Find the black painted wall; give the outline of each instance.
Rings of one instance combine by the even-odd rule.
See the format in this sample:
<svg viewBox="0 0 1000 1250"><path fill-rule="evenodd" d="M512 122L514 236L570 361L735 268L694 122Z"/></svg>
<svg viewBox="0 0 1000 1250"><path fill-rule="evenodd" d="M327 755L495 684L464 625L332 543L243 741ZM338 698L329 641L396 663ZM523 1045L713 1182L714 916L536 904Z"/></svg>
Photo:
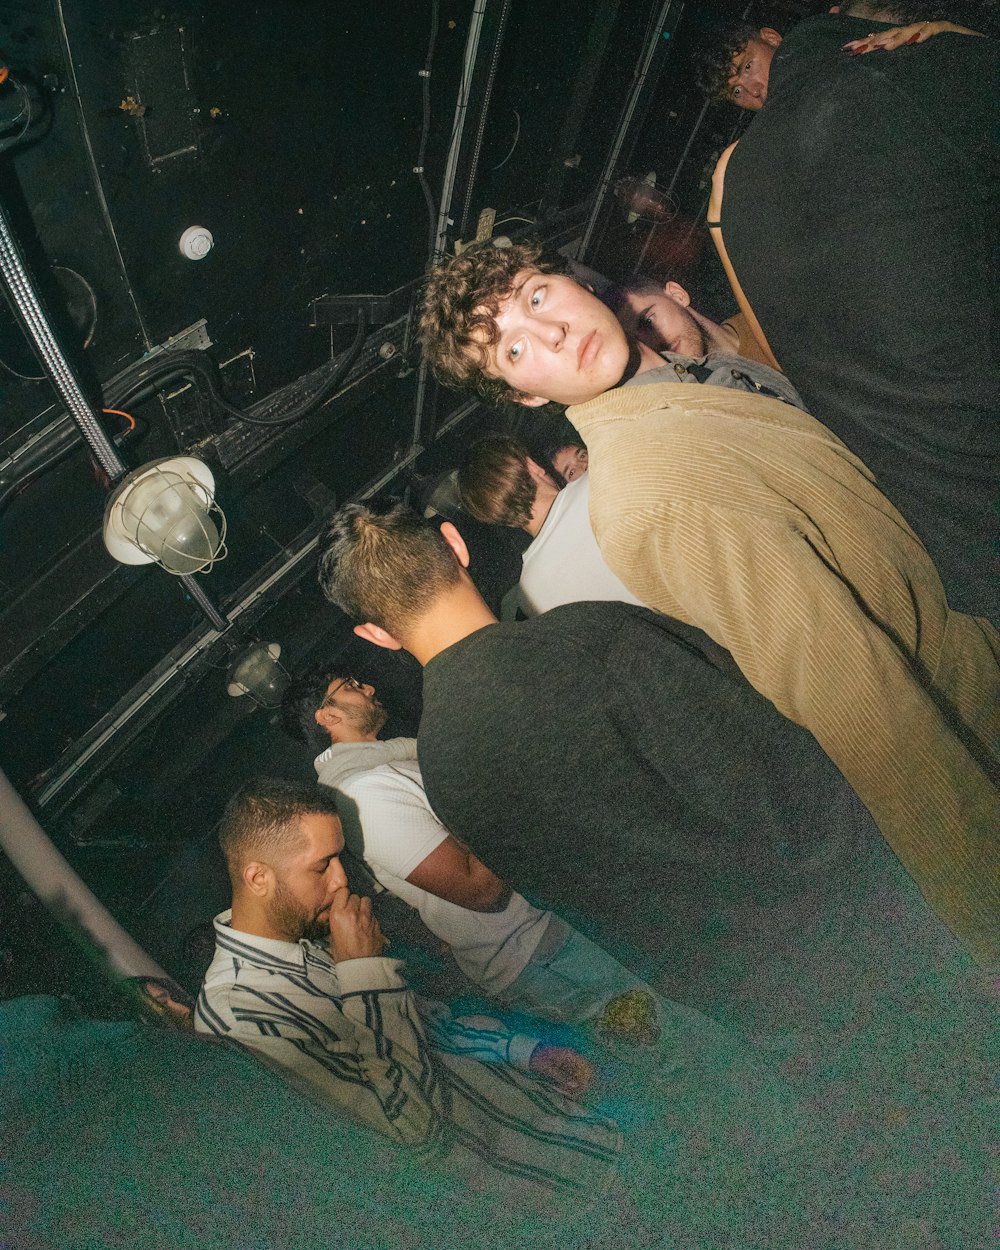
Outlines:
<svg viewBox="0 0 1000 1250"><path fill-rule="evenodd" d="M352 331L313 326L311 302L326 294L387 291L418 282L428 258L429 214L415 171L424 119L422 71L437 11L425 168L432 198L439 199L473 6L471 1L282 0L256 5L154 0L0 0L0 61L41 85L51 111L25 144L0 157L0 195L82 380L95 399L110 377L203 318L230 401L244 407L301 378L344 348ZM126 570L112 564L98 537L106 496L83 448L14 498L0 516L0 757L16 782L33 794L57 759L197 624L198 612L159 569ZM563 214L582 222L598 186L642 49L658 39L652 79L669 63L669 47L654 24L661 4L489 0L454 201L451 238L471 237L481 208L496 208L499 233L549 229ZM251 458L221 454L237 428L188 388L137 407L138 430L123 446L129 464L192 448L212 464L229 522L229 556L204 582L222 606L316 520L312 490L343 500L399 459L410 443L416 375L401 362L380 371L374 384L260 444ZM12 316L0 300L0 462L60 412ZM178 237L191 224L211 229L216 246L201 262L180 256ZM484 106L485 71L492 69L491 96Z"/></svg>

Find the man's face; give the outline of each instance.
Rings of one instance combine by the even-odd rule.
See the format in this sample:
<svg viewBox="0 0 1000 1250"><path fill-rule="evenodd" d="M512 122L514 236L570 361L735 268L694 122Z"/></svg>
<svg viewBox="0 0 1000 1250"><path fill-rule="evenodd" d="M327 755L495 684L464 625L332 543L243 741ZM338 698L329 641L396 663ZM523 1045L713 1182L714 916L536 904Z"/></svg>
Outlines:
<svg viewBox="0 0 1000 1250"><path fill-rule="evenodd" d="M385 708L374 696L374 687L351 678L337 678L329 683L321 708L332 708L345 723L361 735L376 734L385 726L388 715Z"/></svg>
<svg viewBox="0 0 1000 1250"><path fill-rule="evenodd" d="M517 275L512 293L501 305L495 319L501 337L492 351L488 374L501 378L524 395L531 406L550 400L571 406L592 399L620 383L629 361L629 344L614 314L592 293L567 276L543 273L527 268Z"/></svg>
<svg viewBox="0 0 1000 1250"><path fill-rule="evenodd" d="M329 934L329 911L334 895L348 884L339 857L345 846L339 818L326 813L308 813L300 819L299 830L301 842L280 864L273 866L275 877L273 891L268 900L269 916L273 928L289 941L296 942L301 939L322 940Z"/></svg>
<svg viewBox="0 0 1000 1250"><path fill-rule="evenodd" d="M552 465L566 483L576 480L589 470L589 455L586 448L571 444L559 449L552 457Z"/></svg>
<svg viewBox="0 0 1000 1250"><path fill-rule="evenodd" d="M646 344L657 352L666 351L686 357L702 357L710 351L710 343L706 331L689 310L690 299L685 289L676 283L670 281L662 290L654 291L629 292L619 310L618 316L627 334Z"/></svg>
<svg viewBox="0 0 1000 1250"><path fill-rule="evenodd" d="M728 86L728 99L739 107L755 111L761 109L766 100L771 63L775 51L782 41L782 37L774 28L760 28L757 36L753 37L742 51L734 55L731 64L731 74Z"/></svg>

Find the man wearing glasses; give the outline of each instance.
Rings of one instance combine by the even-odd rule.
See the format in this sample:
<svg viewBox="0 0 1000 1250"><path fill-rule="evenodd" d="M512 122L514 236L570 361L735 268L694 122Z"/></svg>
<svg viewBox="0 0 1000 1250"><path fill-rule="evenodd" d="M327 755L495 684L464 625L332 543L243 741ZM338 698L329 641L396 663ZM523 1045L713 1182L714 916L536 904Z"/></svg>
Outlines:
<svg viewBox="0 0 1000 1250"><path fill-rule="evenodd" d="M368 867L377 883L416 910L429 931L449 946L461 971L489 997L497 997L548 1018L577 1022L596 1018L600 1030L638 1042L654 1041L658 1027L655 1000L646 984L551 911L540 910L514 891L442 825L433 812L425 792L414 738L378 739L388 715L371 685L321 667L302 676L290 687L283 704L284 725L292 735L323 748L315 758L318 783L335 791L347 848ZM623 1028L619 997L632 996L629 1023Z"/></svg>

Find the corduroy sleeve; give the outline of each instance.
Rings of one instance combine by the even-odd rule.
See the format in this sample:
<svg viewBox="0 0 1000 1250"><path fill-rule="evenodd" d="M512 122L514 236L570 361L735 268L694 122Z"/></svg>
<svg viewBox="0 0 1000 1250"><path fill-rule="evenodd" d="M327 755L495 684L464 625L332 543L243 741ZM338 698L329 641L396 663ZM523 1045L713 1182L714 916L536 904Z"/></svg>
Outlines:
<svg viewBox="0 0 1000 1250"><path fill-rule="evenodd" d="M748 680L785 715L811 731L869 809L887 841L918 884L927 901L979 961L990 965L1000 958L1000 873L997 832L1000 827L1000 793L957 735L894 637L863 610L848 582L823 551L821 539L790 523L687 503L667 503L630 512L603 528L600 545L610 566L650 606L680 613L730 651Z"/></svg>

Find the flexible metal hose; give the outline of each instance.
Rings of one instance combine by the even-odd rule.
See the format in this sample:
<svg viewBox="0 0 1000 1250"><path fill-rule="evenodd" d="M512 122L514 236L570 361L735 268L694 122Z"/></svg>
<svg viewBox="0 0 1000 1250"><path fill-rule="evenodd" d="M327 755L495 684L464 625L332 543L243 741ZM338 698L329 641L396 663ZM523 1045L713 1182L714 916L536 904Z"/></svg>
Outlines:
<svg viewBox="0 0 1000 1250"><path fill-rule="evenodd" d="M35 346L39 359L74 422L112 483L122 478L127 473L127 468L101 426L51 328L25 268L6 212L0 202L0 273L5 281L13 308ZM218 610L205 592L189 574L180 578L188 593L217 631L224 632L230 623Z"/></svg>
<svg viewBox="0 0 1000 1250"><path fill-rule="evenodd" d="M126 467L113 444L103 430L52 330L26 270L6 211L0 202L0 271L8 290L12 306L34 346L40 362L51 380L67 411L77 425L107 476L113 482L125 475Z"/></svg>

